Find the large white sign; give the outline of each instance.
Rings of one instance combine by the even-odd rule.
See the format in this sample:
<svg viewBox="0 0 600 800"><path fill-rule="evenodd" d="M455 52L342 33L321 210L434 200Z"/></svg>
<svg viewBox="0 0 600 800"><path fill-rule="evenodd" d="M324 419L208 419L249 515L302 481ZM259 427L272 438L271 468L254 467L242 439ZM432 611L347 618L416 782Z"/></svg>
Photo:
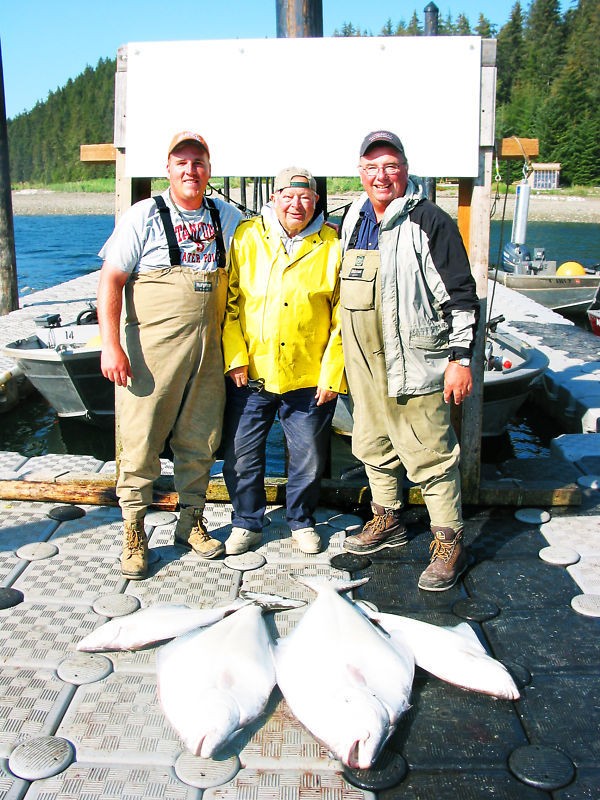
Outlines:
<svg viewBox="0 0 600 800"><path fill-rule="evenodd" d="M403 141L411 173L441 177L474 177L478 175L481 66L481 39L477 37L339 37L329 38L226 40L132 43L127 45L126 172L131 178L164 176L168 143L177 130L198 131L209 143L214 176L272 176L285 166L300 165L321 176L356 176L360 141L371 130L388 129L397 133Z"/></svg>

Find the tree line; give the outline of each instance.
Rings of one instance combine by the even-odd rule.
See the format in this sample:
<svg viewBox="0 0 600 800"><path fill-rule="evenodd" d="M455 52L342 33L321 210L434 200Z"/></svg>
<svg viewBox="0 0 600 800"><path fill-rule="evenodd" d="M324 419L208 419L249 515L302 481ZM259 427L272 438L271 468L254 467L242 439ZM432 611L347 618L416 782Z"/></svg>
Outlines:
<svg viewBox="0 0 600 800"><path fill-rule="evenodd" d="M532 0L526 11L518 0L512 8L509 19L498 31L482 13L473 28L465 14L438 19L438 35L474 35L497 39L497 84L496 139L515 136L538 139L540 144L539 161L561 162L561 182L565 184L600 185L600 0L579 0L561 14L559 0ZM85 71L32 109L8 121L9 155L12 181L49 183L112 176L113 165L83 164L79 161L79 144L110 142L113 137L115 59L101 59L95 68L87 67ZM379 31L358 30L351 22L345 22L333 36L423 36L423 24L415 10L408 22L387 20Z"/></svg>
<svg viewBox="0 0 600 800"><path fill-rule="evenodd" d="M113 142L114 94L116 59L99 59L95 68L88 66L76 79L69 79L64 86L49 94L45 101L36 103L33 109L7 121L11 183L24 182L48 184L114 176L114 165L82 163L80 159L80 144Z"/></svg>

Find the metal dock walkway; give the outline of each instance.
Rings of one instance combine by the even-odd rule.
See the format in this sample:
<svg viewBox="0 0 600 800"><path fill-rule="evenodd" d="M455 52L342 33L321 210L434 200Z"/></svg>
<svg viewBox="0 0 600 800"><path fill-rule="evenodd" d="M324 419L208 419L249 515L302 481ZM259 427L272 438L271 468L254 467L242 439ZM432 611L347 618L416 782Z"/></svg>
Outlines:
<svg viewBox="0 0 600 800"><path fill-rule="evenodd" d="M413 800L455 798L462 800L578 800L598 797L600 792L600 618L600 491L591 488L580 507L556 510L546 523L518 521L510 509L466 509L466 536L473 562L461 583L446 593L426 593L416 589L417 577L426 562L430 538L423 508L412 507L407 510L411 542L395 553L360 558L342 552L343 537L362 522L357 515L319 508L319 529L327 550L315 556L303 555L291 542L281 509L273 507L259 552L267 561L259 566L253 554L208 562L173 545L174 513L159 511L147 515L152 568L146 581L128 582L120 576L121 523L118 508L58 506L34 502L0 501L0 796L1 800L131 800L145 798L224 800ZM241 587L310 599L308 590L291 579L290 573L368 576L370 580L357 594L382 609L449 626L468 619L491 653L509 666L523 695L514 703L463 691L417 669L410 708L399 724L377 769L366 772L349 772L301 727L275 689L265 716L238 736L227 751L212 761L190 756L164 717L156 694L155 659L158 644L137 652L90 654L76 652L77 641L108 619L160 601L212 606L231 600ZM3 477L110 471L115 467L83 456L46 456L29 459L5 452L0 460ZM229 533L229 506L212 504L206 510L210 532L223 540ZM269 619L274 635L287 633L301 612L281 612ZM587 458L588 470L600 473L600 459ZM565 462L565 471L581 475L581 469Z"/></svg>

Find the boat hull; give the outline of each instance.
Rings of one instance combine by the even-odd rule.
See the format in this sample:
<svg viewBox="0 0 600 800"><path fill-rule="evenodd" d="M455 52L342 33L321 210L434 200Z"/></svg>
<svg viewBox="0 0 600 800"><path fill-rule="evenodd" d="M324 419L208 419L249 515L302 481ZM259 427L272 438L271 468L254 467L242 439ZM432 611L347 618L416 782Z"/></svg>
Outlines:
<svg viewBox="0 0 600 800"><path fill-rule="evenodd" d="M492 370L484 371L482 435L487 438L504 434L510 422L526 399L534 382L547 369L549 361L545 354L536 348L531 347L507 333L492 332L488 336L502 361L510 360L514 366L500 371ZM336 409L332 425L335 433L351 437L353 424L350 397L341 395L337 399Z"/></svg>
<svg viewBox="0 0 600 800"><path fill-rule="evenodd" d="M587 315L592 332L596 335L600 337L600 286L596 292L593 300L587 311Z"/></svg>
<svg viewBox="0 0 600 800"><path fill-rule="evenodd" d="M508 288L513 289L543 306L560 313L584 316L600 284L600 274L575 276L539 275L529 275L508 273L502 270L493 270L489 276Z"/></svg>
<svg viewBox="0 0 600 800"><path fill-rule="evenodd" d="M100 361L101 349L99 345L86 345L86 341L96 338L94 326L66 326L30 336L2 346L2 353L16 362L30 382L55 410L60 417L75 418L100 426L111 426L114 422L114 385L102 375Z"/></svg>

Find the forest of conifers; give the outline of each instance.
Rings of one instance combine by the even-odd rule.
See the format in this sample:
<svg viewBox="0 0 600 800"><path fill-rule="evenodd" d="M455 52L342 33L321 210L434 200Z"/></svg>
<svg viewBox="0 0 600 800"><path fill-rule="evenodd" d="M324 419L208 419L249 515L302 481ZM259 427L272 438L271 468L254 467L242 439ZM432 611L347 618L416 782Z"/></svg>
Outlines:
<svg viewBox="0 0 600 800"><path fill-rule="evenodd" d="M561 162L561 183L568 185L600 185L600 0L578 0L562 14L558 0L533 0L526 10L517 1L512 8L509 20L497 31L481 13L474 27L463 14L439 20L438 35L475 35L497 39L497 95L496 128L497 139L514 135L538 139L540 144L539 161ZM10 171L12 182L52 183L113 176L114 166L79 162L80 144L113 142L115 60L106 58L51 94L44 102L8 121ZM334 32L334 36L371 36L423 35L422 23L415 11L409 22L387 20L379 30L357 30L350 21Z"/></svg>

